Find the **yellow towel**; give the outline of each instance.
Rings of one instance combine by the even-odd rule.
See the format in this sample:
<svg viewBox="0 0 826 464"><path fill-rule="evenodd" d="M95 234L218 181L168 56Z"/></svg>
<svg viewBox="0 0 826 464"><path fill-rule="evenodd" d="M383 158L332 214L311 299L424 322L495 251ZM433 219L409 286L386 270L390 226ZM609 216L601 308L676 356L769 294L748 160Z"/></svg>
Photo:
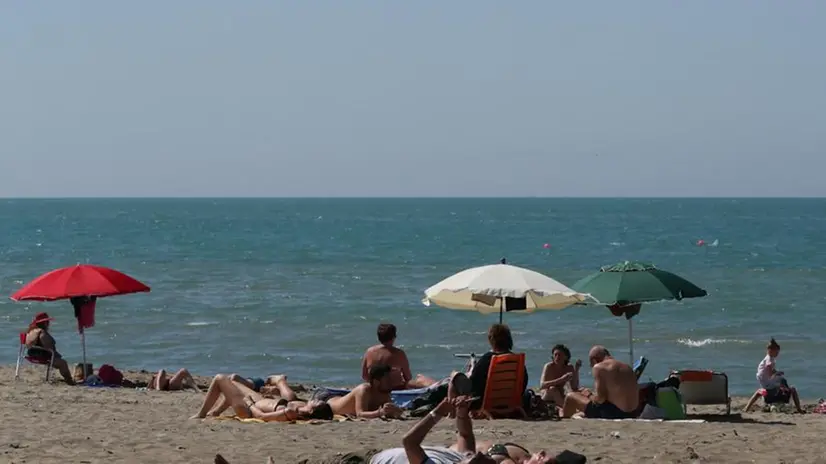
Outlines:
<svg viewBox="0 0 826 464"><path fill-rule="evenodd" d="M257 418L241 418L236 415L224 416L213 417L217 420L233 420L245 423L265 423L265 421ZM283 423L302 424L308 424L312 425L325 423L330 421L318 420L297 420L290 422L285 422ZM342 422L356 420L356 419L341 415L336 415L332 418L334 422Z"/></svg>

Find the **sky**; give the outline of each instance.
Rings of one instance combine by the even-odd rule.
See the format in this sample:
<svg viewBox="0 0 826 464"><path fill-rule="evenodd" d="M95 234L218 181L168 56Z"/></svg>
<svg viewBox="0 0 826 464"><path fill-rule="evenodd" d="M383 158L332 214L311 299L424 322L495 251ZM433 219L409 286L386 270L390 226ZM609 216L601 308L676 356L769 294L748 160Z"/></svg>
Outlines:
<svg viewBox="0 0 826 464"><path fill-rule="evenodd" d="M449 196L826 196L826 27L826 1L663 1L570 2L544 1L245 1L194 0L122 2L8 0L0 6L0 197Z"/></svg>

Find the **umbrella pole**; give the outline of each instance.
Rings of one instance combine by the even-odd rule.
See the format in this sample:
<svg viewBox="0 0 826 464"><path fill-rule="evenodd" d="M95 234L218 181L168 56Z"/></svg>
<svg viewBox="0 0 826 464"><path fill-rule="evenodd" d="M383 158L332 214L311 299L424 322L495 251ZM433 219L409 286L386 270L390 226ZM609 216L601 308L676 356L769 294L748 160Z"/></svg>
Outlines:
<svg viewBox="0 0 826 464"><path fill-rule="evenodd" d="M503 317L505 301L504 297L500 297L500 306L499 323L500 325L503 324Z"/></svg>
<svg viewBox="0 0 826 464"><path fill-rule="evenodd" d="M81 329L80 332L81 341L82 345L83 372L84 382L89 373L87 373L86 353L85 338L85 333L83 329Z"/></svg>
<svg viewBox="0 0 826 464"><path fill-rule="evenodd" d="M628 322L628 332L630 352L630 357L631 365L633 366L635 359L634 360L633 338L633 319L629 317Z"/></svg>

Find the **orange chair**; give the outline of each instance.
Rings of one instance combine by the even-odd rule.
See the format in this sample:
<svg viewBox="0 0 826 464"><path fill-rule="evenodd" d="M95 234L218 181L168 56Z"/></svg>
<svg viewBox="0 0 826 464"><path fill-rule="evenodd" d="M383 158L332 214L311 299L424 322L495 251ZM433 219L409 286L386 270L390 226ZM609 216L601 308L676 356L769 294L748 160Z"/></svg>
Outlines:
<svg viewBox="0 0 826 464"><path fill-rule="evenodd" d="M525 353L496 354L492 357L488 374L482 407L479 413L487 419L520 417L524 419L527 415L523 408L523 398L525 377Z"/></svg>
<svg viewBox="0 0 826 464"><path fill-rule="evenodd" d="M49 353L50 356L48 361L44 359L30 356L23 356L27 349L26 342L27 332L19 333L19 339L20 343L15 374L15 380L19 380L19 372L22 360L26 359L29 363L43 365L47 365L46 376L46 381L48 383L53 366L55 353L51 350L39 347L36 349Z"/></svg>

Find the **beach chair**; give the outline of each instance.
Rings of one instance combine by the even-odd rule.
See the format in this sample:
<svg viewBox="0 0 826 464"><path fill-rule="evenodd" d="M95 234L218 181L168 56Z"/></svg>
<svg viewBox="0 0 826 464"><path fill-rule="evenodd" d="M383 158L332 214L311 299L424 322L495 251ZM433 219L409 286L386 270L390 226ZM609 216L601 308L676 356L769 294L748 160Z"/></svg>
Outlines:
<svg viewBox="0 0 826 464"><path fill-rule="evenodd" d="M524 419L527 415L523 407L523 399L525 376L525 353L508 353L495 355L491 358L482 405L479 411L480 415L487 419L519 417Z"/></svg>
<svg viewBox="0 0 826 464"><path fill-rule="evenodd" d="M20 367L23 359L33 364L45 365L47 366L46 373L46 382L49 381L54 361L55 354L54 351L44 348L36 348L50 354L49 360L33 357L25 355L27 349L26 344L26 339L27 333L24 332L19 334L19 348L14 380L18 380Z"/></svg>
<svg viewBox="0 0 826 464"><path fill-rule="evenodd" d="M687 405L726 405L726 415L731 414L731 399L728 388L728 376L724 373L711 371L691 370L682 370L672 372L672 374L678 377L680 381L679 392L683 402L684 409L687 413Z"/></svg>
<svg viewBox="0 0 826 464"><path fill-rule="evenodd" d="M649 362L648 359L644 357L640 357L633 365L633 370L638 381L643 373Z"/></svg>

